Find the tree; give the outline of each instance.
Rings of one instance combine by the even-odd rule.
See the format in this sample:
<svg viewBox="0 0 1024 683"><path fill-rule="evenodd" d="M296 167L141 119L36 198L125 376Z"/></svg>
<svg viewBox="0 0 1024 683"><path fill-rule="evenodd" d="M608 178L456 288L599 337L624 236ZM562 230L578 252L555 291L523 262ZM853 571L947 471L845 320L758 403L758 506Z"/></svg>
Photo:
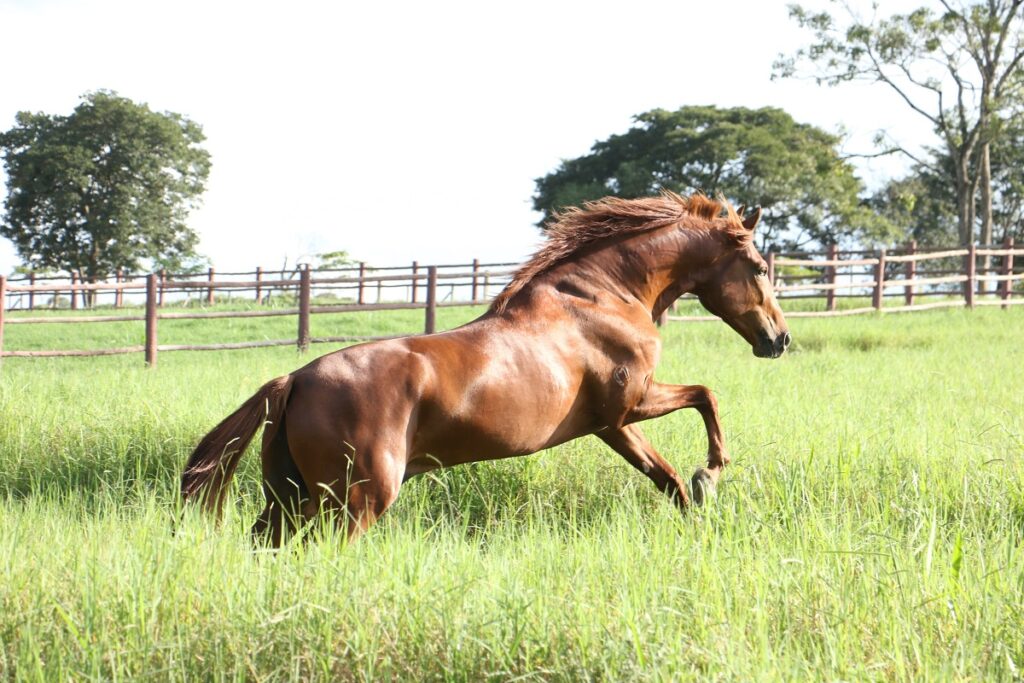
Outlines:
<svg viewBox="0 0 1024 683"><path fill-rule="evenodd" d="M765 210L759 233L762 248L799 248L813 242L823 244L848 239L880 240L888 236L888 226L858 197L863 188L852 167L836 150L841 139L812 126L795 122L789 114L777 108L748 109L744 108L720 109L713 106L690 106L675 111L655 110L635 116L636 125L625 133L596 143L589 154L563 162L555 172L537 180L533 208L543 212L545 222L560 208L610 195L632 198L652 194L663 188L684 193L700 190L710 194L722 193L737 204L761 205Z"/></svg>
<svg viewBox="0 0 1024 683"><path fill-rule="evenodd" d="M929 150L928 164L915 164L905 177L892 180L871 198L872 206L894 224L910 226L907 236L923 244L939 246L947 245L958 239L957 208L955 190L949 181L954 162L944 148ZM1024 133L1024 116L1017 115L998 121L999 134L992 140L990 165L992 196L993 231L989 241L1000 242L1007 237L1024 238Z"/></svg>
<svg viewBox="0 0 1024 683"><path fill-rule="evenodd" d="M1020 8L1023 0L991 0L969 3L940 0L941 14L923 7L908 14L864 20L843 0L847 23L841 27L829 12L812 13L798 5L790 5L790 14L799 25L814 32L814 43L791 57L781 56L775 65L775 76L789 77L808 72L817 82L832 85L858 80L884 84L915 112L925 118L935 130L952 162L949 178L955 190L959 238L964 245L975 240L976 198L980 186L982 202L982 242L992 242L991 145L998 133L998 114L1020 98L1022 59L1024 55L1024 28ZM892 150L903 152L923 167L932 163L895 142L889 141ZM930 166L937 174L942 168Z"/></svg>
<svg viewBox="0 0 1024 683"><path fill-rule="evenodd" d="M340 270L354 265L358 263L346 250L339 250L329 252L319 253L315 255L316 264L315 270Z"/></svg>
<svg viewBox="0 0 1024 683"><path fill-rule="evenodd" d="M162 255L151 259L152 270L161 270L170 274L193 275L205 273L212 265L211 259L203 255L191 253L185 254Z"/></svg>
<svg viewBox="0 0 1024 683"><path fill-rule="evenodd" d="M871 197L870 203L872 207L893 225L905 226L904 240L914 240L923 246L948 246L958 240L958 231L955 193L949 184L947 173L937 173L933 164L941 166L953 166L947 155L945 160L938 159L928 165L916 164L905 177L891 180Z"/></svg>
<svg viewBox="0 0 1024 683"><path fill-rule="evenodd" d="M143 260L163 264L187 263L196 259L197 235L184 223L189 211L197 205L210 169L209 153L198 146L205 139L199 125L176 113L158 113L111 92L102 91L88 94L69 116L19 112L14 127L0 135L9 188L0 235L12 239L22 260L32 268L63 270L77 274L84 281L94 282L120 269L137 270Z"/></svg>
<svg viewBox="0 0 1024 683"><path fill-rule="evenodd" d="M991 239L984 240L991 243L1000 242L1009 236L1020 242L1024 239L1024 114L1015 112L1000 121L998 134L991 145L991 169L993 214Z"/></svg>

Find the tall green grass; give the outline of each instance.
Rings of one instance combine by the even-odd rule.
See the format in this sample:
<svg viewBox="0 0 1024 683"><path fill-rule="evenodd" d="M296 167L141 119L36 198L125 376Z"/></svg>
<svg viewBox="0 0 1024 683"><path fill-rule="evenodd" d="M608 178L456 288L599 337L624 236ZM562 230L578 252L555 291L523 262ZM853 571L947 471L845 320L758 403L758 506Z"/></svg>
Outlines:
<svg viewBox="0 0 1024 683"><path fill-rule="evenodd" d="M644 478L591 437L527 458L464 466L408 482L394 508L360 542L347 547L333 534L274 553L251 550L247 530L261 503L256 457L244 459L228 514L220 527L178 506L176 492L181 465L196 440L266 380L306 362L291 349L161 354L159 369L148 371L136 356L89 359L5 359L0 372L0 677L30 680L763 680L1013 680L1024 666L1024 407L1020 311L979 310L822 320L793 319L793 352L775 362L756 360L741 340L722 324L673 324L664 330L660 381L709 384L717 393L734 461L708 507L680 516ZM707 445L698 415L686 410L645 424L650 440L687 476L700 464ZM112 326L24 326L8 328L6 348L112 345ZM267 321L191 322L180 337L194 341L237 341L240 334L288 335L295 321L268 332ZM415 311L335 323L355 329L419 329ZM441 324L453 326L468 312L447 310Z"/></svg>

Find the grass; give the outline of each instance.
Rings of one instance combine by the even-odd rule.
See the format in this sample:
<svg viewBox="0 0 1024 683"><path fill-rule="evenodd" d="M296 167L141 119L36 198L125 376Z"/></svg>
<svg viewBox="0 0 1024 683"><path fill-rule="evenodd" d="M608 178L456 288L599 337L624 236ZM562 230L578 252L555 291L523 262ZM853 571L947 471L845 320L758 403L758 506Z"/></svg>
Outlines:
<svg viewBox="0 0 1024 683"><path fill-rule="evenodd" d="M660 380L710 385L717 392L734 461L709 506L681 517L641 475L592 437L532 457L459 467L407 483L398 502L370 533L349 548L331 536L275 554L251 551L247 530L261 502L256 457L245 457L227 518L219 527L188 511L179 524L176 488L181 465L196 440L265 381L305 362L291 349L161 354L159 369L147 371L137 355L88 359L5 359L0 374L0 678L35 680L745 680L1019 680L1024 662L1024 399L1021 387L1023 310L951 310L898 316L792 320L794 351L776 362L761 361L723 324L673 324L664 330ZM10 326L5 348L84 348L136 343L142 324ZM162 343L225 341L294 335L293 318L161 322ZM686 410L645 424L650 440L687 476L700 464L707 445L698 415ZM313 317L314 335L418 330L422 311ZM445 308L438 322L451 327L472 312Z"/></svg>

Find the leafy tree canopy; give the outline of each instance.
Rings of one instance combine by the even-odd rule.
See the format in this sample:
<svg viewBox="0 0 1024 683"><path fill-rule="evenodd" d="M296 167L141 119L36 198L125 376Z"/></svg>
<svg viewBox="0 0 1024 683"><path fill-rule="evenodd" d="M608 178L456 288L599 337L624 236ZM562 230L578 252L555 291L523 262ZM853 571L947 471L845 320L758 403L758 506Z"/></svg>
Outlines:
<svg viewBox="0 0 1024 683"><path fill-rule="evenodd" d="M316 263L315 270L334 270L343 269L359 263L345 250L317 253L315 259Z"/></svg>
<svg viewBox="0 0 1024 683"><path fill-rule="evenodd" d="M189 211L197 205L210 169L209 153L199 146L205 138L199 125L178 114L156 112L111 92L102 91L88 94L69 116L19 112L14 127L0 135L9 187L0 235L13 241L22 260L32 268L66 270L91 281L108 275L120 268L136 271L146 259L152 264L177 264L195 259L196 234L184 223Z"/></svg>
<svg viewBox="0 0 1024 683"><path fill-rule="evenodd" d="M905 177L892 180L871 198L872 206L895 225L908 226L907 238L917 240L920 244L942 246L956 243L959 239L956 189L950 178L954 161L944 147L929 150L926 163L916 163ZM1006 237L1013 237L1018 241L1024 240L1024 116L1018 113L998 120L995 127L998 133L991 142L991 174L994 230L990 241L999 243Z"/></svg>
<svg viewBox="0 0 1024 683"><path fill-rule="evenodd" d="M203 255L190 253L184 254L163 255L153 258L151 264L154 270L162 270L169 274L182 275L192 275L204 273L212 266L211 260Z"/></svg>
<svg viewBox="0 0 1024 683"><path fill-rule="evenodd" d="M712 195L720 193L737 204L761 205L765 211L759 232L760 246L787 249L848 240L873 241L890 238L890 225L876 215L859 196L863 188L851 165L836 151L840 138L815 127L795 122L789 114L778 108L740 108L722 109L712 106L691 106L672 111L658 109L635 116L635 125L625 133L596 143L589 154L563 162L557 170L537 180L534 206L548 221L557 210L608 195L635 198L667 189L682 193L701 191Z"/></svg>
<svg viewBox="0 0 1024 683"><path fill-rule="evenodd" d="M930 165L916 164L906 176L891 180L873 195L870 202L875 210L894 225L902 226L905 230L904 235L906 240L914 240L923 246L948 246L959 242L955 193L946 175L937 171Z"/></svg>
<svg viewBox="0 0 1024 683"><path fill-rule="evenodd" d="M880 84L897 95L901 102L926 120L941 140L949 165L935 166L883 133L879 139L891 149L912 157L919 167L930 166L935 173L946 173L954 193L960 242L965 245L976 240L976 214L980 212L982 242L991 242L993 225L993 184L991 176L991 144L999 135L999 118L1024 100L1024 0L940 0L941 7L921 7L906 14L878 16L879 3L872 3L870 17L863 17L846 0L831 0L838 13L811 11L799 5L790 5L790 17L813 34L813 43L775 61L775 77L811 76L820 84L836 85L854 80Z"/></svg>

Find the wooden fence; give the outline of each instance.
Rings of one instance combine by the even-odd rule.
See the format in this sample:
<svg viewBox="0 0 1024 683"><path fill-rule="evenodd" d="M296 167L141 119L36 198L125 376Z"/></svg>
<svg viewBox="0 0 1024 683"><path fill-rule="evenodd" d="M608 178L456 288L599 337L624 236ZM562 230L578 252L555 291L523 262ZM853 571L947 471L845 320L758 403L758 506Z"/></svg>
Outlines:
<svg viewBox="0 0 1024 683"><path fill-rule="evenodd" d="M0 279L0 357L81 356L145 353L146 364L155 365L159 351L238 349L295 344L302 351L314 343L361 341L383 337L311 337L310 318L314 314L380 310L423 309L425 333L435 332L438 306L485 305L515 271L514 264L480 264L478 260L467 264L371 269L364 264L342 271L273 271L281 277L267 278L268 271L222 274L219 280L212 268L201 278L154 273L141 276L119 274L113 281L90 283L40 278ZM900 250L842 251L832 247L826 251L768 255L769 277L780 300L818 299L822 310L786 310L787 317L812 317L923 310L944 307L1024 304L1024 297L1013 298L1014 283L1024 281L1024 250L1009 240L1004 245L947 249L917 249L913 243ZM144 345L92 350L3 351L4 325L95 323L145 321ZM243 317L297 316L296 338L212 344L158 345L158 320ZM144 315L5 316L5 310L34 310L55 305L65 293L71 308L101 305L99 295L106 295L113 309L144 303ZM176 298L207 307L217 302L218 293L236 300L238 295L252 296L257 304L267 304L273 296L291 305L280 307L265 306L249 310L162 310ZM666 314L661 321L712 321L716 316ZM843 298L870 300L872 305L847 307L838 305ZM334 300L341 294L345 303L314 303L315 295ZM49 303L36 300L42 294L52 295Z"/></svg>
<svg viewBox="0 0 1024 683"><path fill-rule="evenodd" d="M1014 283L1024 281L1024 248L1016 247L1010 238L1001 246L918 249L914 242L899 250L855 251L839 251L833 246L826 251L785 254L768 254L769 277L779 300L820 300L822 310L803 310L783 305L787 317L825 317L854 315L875 312L887 313L915 311L949 307L1002 306L1024 304L1024 298L1014 298ZM719 318L704 315L690 316L669 315L666 320L683 321L713 321ZM869 306L839 306L842 299L871 301Z"/></svg>
<svg viewBox="0 0 1024 683"><path fill-rule="evenodd" d="M120 271L111 278L97 284L101 286L86 287L75 277L31 274L8 278L8 310L85 309L101 306L120 308L126 305L139 305L148 274L128 274ZM297 294L303 267L274 270L258 267L253 271L217 273L211 266L205 273L169 273L165 270L157 271L159 308L184 296L195 295L194 302L212 305L218 297L253 296L256 303L267 303L274 294ZM422 302L425 288L426 267L413 260L411 266L371 267L363 263L344 268L313 271L318 288L342 291L359 304L392 301L398 295L400 299L414 303ZM472 288L469 298L473 300L485 299L496 283L491 279L497 276L493 269L515 267L516 263L482 264L475 258L471 263L436 266L443 279L461 271L470 279L457 284Z"/></svg>
<svg viewBox="0 0 1024 683"><path fill-rule="evenodd" d="M140 282L137 277L118 277L115 281L98 283L41 282L29 279L27 284L12 284L0 275L0 302L13 297L68 293L73 301L81 292L113 294L115 309L125 305L130 296L144 296L144 315L35 316L11 317L5 315L6 305L0 307L0 357L91 356L144 353L147 365L156 366L158 352L237 349L293 345L304 351L313 343L361 341L386 337L351 336L311 337L310 318L315 314L389 310L420 309L424 311L424 333L436 331L437 307L487 304L490 296L515 272L504 264L482 265L476 260L464 271L457 266L413 266L412 271L378 274L363 266L352 276L299 268L298 278L270 279L259 277L249 280L176 280L157 273L149 274ZM3 330L6 325L99 323L145 321L145 341L143 345L107 349L3 351ZM158 321L164 319L199 319L268 317L296 315L298 323L296 338L211 344L163 345L158 344ZM256 302L266 303L271 292L294 294L294 306L232 311L200 310L160 310L165 306L164 295L199 292L205 304L215 303L218 290L236 293L255 290ZM351 303L314 304L314 292L332 295L340 290L351 294ZM388 301L379 293L392 286L404 287L404 299ZM365 302L370 288L378 288L375 303ZM456 296L456 288L466 290L466 298ZM449 296L440 297L446 287ZM24 310L36 310L27 305Z"/></svg>

